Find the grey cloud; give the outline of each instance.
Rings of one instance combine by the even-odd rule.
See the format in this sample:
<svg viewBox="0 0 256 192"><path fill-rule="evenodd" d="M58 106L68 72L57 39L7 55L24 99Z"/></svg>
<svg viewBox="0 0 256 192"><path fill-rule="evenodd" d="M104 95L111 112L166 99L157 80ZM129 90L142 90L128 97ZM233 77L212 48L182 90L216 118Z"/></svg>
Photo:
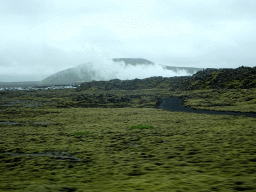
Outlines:
<svg viewBox="0 0 256 192"><path fill-rule="evenodd" d="M248 0L244 1L240 0L233 0L235 1L231 1L231 9L232 9L234 14L233 17L242 18L256 18L256 11L255 13L256 1L254 0Z"/></svg>
<svg viewBox="0 0 256 192"><path fill-rule="evenodd" d="M17 68L17 70L23 68L32 72L37 72L41 68L43 72L47 74L59 71L59 69L63 69L78 65L82 63L86 60L86 56L82 53L76 52L72 54L68 54L63 50L56 48L50 46L46 44L39 44L35 45L23 43L12 43L5 47L5 49L0 50L0 55L4 55L1 63L0 59L0 66L5 65L3 66L8 66L14 70Z"/></svg>
<svg viewBox="0 0 256 192"><path fill-rule="evenodd" d="M61 0L24 0L0 0L0 14L27 16L34 16L38 15L47 16L43 14L50 14L64 16L69 16L83 14L97 13L108 12L118 11L122 10L122 7L110 3L103 0L88 1L78 0L67 1Z"/></svg>
<svg viewBox="0 0 256 192"><path fill-rule="evenodd" d="M245 1L239 0L212 1L204 1L200 0L190 1L182 1L176 0L172 1L160 0L161 4L159 4L159 8L157 12L161 19L165 20L177 18L184 18L192 21L196 23L205 23L205 25L210 25L208 24L215 21L226 20L247 19L251 19L256 17L256 13L254 7L256 7L256 1L252 0Z"/></svg>
<svg viewBox="0 0 256 192"><path fill-rule="evenodd" d="M50 75L56 72L95 60L104 64L106 58L144 58L157 63L173 66L202 67L212 67L217 68L224 67L255 66L256 52L256 14L254 10L256 6L256 0L227 0L223 1L209 0L197 0L189 1L171 0L141 1L133 6L132 1L104 0L85 1L81 0L0 0L0 75L2 79L7 75L18 76L22 74L28 77ZM101 65L96 66L101 70Z"/></svg>
<svg viewBox="0 0 256 192"><path fill-rule="evenodd" d="M44 13L45 8L44 10L44 5L43 0L35 0L37 1L31 0L1 0L0 3L0 14L14 15L29 16L33 16Z"/></svg>
<svg viewBox="0 0 256 192"><path fill-rule="evenodd" d="M38 24L43 22L51 18L51 16L47 14L47 9L45 5L45 1L43 0L36 0L38 1L30 0L17 0L19 1L13 0L1 0L0 3L0 24L8 26L9 25L13 25L13 26L17 25L21 26L34 27L35 24Z"/></svg>
<svg viewBox="0 0 256 192"><path fill-rule="evenodd" d="M91 26L89 27L85 27L83 33L77 38L75 38L81 45L84 49L84 51L95 56L94 53L99 52L105 56L103 57L115 58L113 57L118 57L123 55L127 55L124 53L127 52L128 43L117 37L117 35L112 31L107 29L103 29L99 27L95 27Z"/></svg>
<svg viewBox="0 0 256 192"><path fill-rule="evenodd" d="M122 7L115 4L110 3L112 2L107 2L103 0L85 1L81 0L65 1L60 0L62 1L55 0L50 3L47 4L48 10L49 13L58 15L63 16L73 16L83 14L93 14L112 13L113 13L121 11L124 9Z"/></svg>
<svg viewBox="0 0 256 192"><path fill-rule="evenodd" d="M88 1L78 0L67 1L61 0L2 0L0 2L0 23L7 24L15 24L19 23L19 25L33 26L36 24L42 23L52 19L56 17L60 17L65 18L82 15L114 13L121 11L122 7L110 3L103 0Z"/></svg>

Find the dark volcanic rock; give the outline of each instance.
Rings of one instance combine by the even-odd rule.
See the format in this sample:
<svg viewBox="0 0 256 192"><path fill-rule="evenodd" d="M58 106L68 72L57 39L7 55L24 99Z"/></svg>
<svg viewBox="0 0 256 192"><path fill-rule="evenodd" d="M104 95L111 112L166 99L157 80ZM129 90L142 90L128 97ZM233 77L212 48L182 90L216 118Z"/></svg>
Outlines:
<svg viewBox="0 0 256 192"><path fill-rule="evenodd" d="M250 68L252 67L245 67L244 66L234 69L207 69L203 71L200 71L193 75L191 79L188 79L183 82L181 87L180 88L184 90L206 89L245 89L256 88L256 67Z"/></svg>
<svg viewBox="0 0 256 192"><path fill-rule="evenodd" d="M191 78L191 76L173 77L168 78L166 77L158 76L160 77L153 77L142 79L124 80L115 79L108 81L96 81L88 82L81 84L79 88L76 89L76 91L87 90L93 87L104 91L119 89L124 90L134 90L143 89L164 88L168 88L166 89L173 87L173 89L177 89L180 86L181 80Z"/></svg>
<svg viewBox="0 0 256 192"><path fill-rule="evenodd" d="M160 89L167 89L171 91L182 90L208 89L248 89L256 87L256 67L242 67L244 66L234 69L215 69L209 68L205 70L198 72L192 76L170 77L161 77L163 76L156 77L152 77L143 79L123 80L115 79L108 81L96 81L83 83L80 87L75 90L78 91L87 90L93 88L105 91L112 90L128 90L151 89L155 88Z"/></svg>
<svg viewBox="0 0 256 192"><path fill-rule="evenodd" d="M113 94L91 94L93 95L87 94L80 94L78 95L73 97L72 100L76 103L72 106L79 107L108 107L107 104L112 104L111 107L127 107L131 106L134 102L140 103L146 105L147 103L151 103L149 105L153 106L152 101L156 105L160 105L161 101L160 97L159 97L154 94L135 94L137 95L131 94L126 94L121 96Z"/></svg>

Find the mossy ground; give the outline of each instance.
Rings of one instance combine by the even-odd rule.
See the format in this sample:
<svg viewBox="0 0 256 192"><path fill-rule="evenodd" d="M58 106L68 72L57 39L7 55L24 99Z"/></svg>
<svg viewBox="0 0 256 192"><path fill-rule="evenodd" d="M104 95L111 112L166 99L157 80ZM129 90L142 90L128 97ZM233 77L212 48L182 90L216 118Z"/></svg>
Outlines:
<svg viewBox="0 0 256 192"><path fill-rule="evenodd" d="M189 94L193 97L188 99L185 102L185 106L188 106L192 108L201 109L214 110L225 111L246 112L255 112L256 110L256 89L225 89L221 90L195 90Z"/></svg>
<svg viewBox="0 0 256 192"><path fill-rule="evenodd" d="M256 119L251 117L239 116L199 114L179 112L172 112L164 110L151 108L58 108L54 106L46 105L35 107L8 107L1 111L0 116L1 121L19 122L24 124L0 124L0 182L0 191L34 191L38 192L63 191L91 192L102 191L114 192L125 191L195 191L199 192L216 191L256 191ZM211 94L206 90L190 92L169 92L164 90L157 93L163 97L174 95L193 95L185 103L195 107L200 96L204 103L208 96L213 99L206 102L222 101L223 104L228 104L225 100L227 91ZM2 152L25 153L29 154L47 151L66 152L84 160L84 162L77 163L46 156L31 157L27 156L12 156ZM255 106L250 103L255 100L255 90L252 89L248 91L236 90L236 95L238 110L256 112ZM141 125L153 126L153 128L145 129L140 129ZM14 99L27 99L25 94ZM223 105L222 109L229 109L230 105ZM33 124L33 122L49 122L40 124ZM61 99L71 102L66 96ZM72 134L78 132L91 134ZM130 129L133 125L139 129ZM201 108L208 108L202 104ZM247 97L253 97L247 101ZM251 110L248 106L253 106Z"/></svg>

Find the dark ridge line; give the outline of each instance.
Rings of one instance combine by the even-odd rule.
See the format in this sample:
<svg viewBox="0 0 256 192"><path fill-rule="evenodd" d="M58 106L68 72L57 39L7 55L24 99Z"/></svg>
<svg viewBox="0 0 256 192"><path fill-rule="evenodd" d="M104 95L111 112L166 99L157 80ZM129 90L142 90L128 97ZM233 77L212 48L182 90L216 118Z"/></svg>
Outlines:
<svg viewBox="0 0 256 192"><path fill-rule="evenodd" d="M6 154L16 156L31 156L35 157L40 156L47 156L52 157L57 159L66 160L77 163L78 162L87 162L82 159L69 154L65 152L44 152L31 154L17 153L8 152L4 152L4 154Z"/></svg>
<svg viewBox="0 0 256 192"><path fill-rule="evenodd" d="M161 102L160 105L156 106L156 108L170 111L175 112L179 112L196 113L201 114L203 113L215 115L226 115L243 116L247 116L251 117L256 118L256 113L245 113L230 111L220 111L202 110L198 110L187 107L185 107L181 104L183 104L183 100L178 98L179 97L168 97L166 98L161 98Z"/></svg>

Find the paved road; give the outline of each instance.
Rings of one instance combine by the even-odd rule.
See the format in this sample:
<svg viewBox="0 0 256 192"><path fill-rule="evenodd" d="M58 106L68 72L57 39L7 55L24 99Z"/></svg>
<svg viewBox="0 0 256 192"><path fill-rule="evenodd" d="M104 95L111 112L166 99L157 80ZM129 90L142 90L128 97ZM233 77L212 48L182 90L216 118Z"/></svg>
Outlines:
<svg viewBox="0 0 256 192"><path fill-rule="evenodd" d="M161 98L162 101L160 105L157 107L156 108L172 111L186 112L191 113L204 113L216 115L242 115L256 118L256 113L240 113L236 112L222 111L216 111L204 110L200 110L190 109L192 108L182 106L182 100L176 97L169 97L167 98Z"/></svg>

